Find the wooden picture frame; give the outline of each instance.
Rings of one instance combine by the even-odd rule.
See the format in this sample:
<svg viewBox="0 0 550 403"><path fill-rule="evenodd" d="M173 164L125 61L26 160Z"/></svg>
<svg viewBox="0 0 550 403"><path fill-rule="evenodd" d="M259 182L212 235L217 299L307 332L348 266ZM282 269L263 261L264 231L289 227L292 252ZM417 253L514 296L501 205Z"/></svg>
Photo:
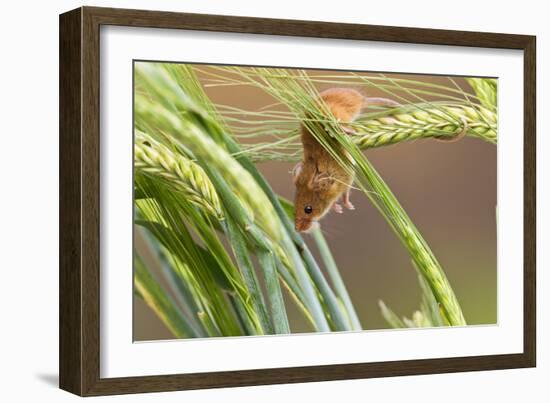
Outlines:
<svg viewBox="0 0 550 403"><path fill-rule="evenodd" d="M536 314L535 305L536 225L535 221L536 185L536 131L535 127L536 73L535 68L536 48L534 36L333 23L133 10L84 7L60 15L60 295L60 388L82 396L287 383L320 381L530 367L536 364ZM198 30L234 33L244 33L460 46L469 46L504 49L519 49L524 51L524 196L524 316L523 353L499 355L316 366L117 378L100 378L99 254L100 226L99 117L100 29L102 25Z"/></svg>

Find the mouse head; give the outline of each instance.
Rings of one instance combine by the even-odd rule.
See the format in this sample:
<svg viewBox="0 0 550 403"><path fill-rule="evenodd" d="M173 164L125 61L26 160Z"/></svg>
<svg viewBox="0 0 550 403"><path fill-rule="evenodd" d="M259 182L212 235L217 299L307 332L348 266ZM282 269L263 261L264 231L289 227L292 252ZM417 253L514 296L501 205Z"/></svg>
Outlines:
<svg viewBox="0 0 550 403"><path fill-rule="evenodd" d="M296 188L294 203L295 207L295 229L300 232L308 232L318 227L318 222L329 210L333 201L328 196L321 181L315 167L311 164L307 164L299 163L293 170L294 181Z"/></svg>

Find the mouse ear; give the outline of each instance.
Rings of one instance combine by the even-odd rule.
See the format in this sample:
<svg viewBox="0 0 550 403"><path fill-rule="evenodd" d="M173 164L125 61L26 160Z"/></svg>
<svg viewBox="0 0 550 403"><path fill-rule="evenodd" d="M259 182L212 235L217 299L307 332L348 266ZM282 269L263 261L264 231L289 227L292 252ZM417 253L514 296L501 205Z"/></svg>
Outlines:
<svg viewBox="0 0 550 403"><path fill-rule="evenodd" d="M335 184L335 179L326 172L324 173L320 173L313 176L309 184L310 190L319 191L324 191L328 189Z"/></svg>
<svg viewBox="0 0 550 403"><path fill-rule="evenodd" d="M298 177L302 171L303 165L303 163L301 162L297 163L290 173L292 173L294 184L297 181Z"/></svg>

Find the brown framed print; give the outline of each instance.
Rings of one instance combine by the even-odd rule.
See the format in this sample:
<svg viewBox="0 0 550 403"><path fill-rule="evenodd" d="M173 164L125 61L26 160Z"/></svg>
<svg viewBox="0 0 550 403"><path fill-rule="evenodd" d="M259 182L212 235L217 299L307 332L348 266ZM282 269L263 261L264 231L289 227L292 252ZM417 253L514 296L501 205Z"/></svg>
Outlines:
<svg viewBox="0 0 550 403"><path fill-rule="evenodd" d="M60 15L60 388L84 396L532 367L536 365L535 284L535 37L521 35L84 7Z"/></svg>

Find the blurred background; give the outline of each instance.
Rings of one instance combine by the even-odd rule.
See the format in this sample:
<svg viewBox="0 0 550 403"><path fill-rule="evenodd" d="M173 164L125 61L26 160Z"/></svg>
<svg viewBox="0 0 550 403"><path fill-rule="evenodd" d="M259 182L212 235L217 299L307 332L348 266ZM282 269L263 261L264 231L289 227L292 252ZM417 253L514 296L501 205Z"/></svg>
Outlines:
<svg viewBox="0 0 550 403"><path fill-rule="evenodd" d="M468 324L495 324L497 319L496 219L497 173L497 147L478 139L467 137L457 142L447 143L429 139L366 150L366 155L384 179L432 249L446 273L460 303ZM389 328L380 313L378 301L382 300L400 316L410 317L415 310L419 308L421 295L416 273L405 250L382 217L360 191L352 191L352 201L357 209L340 215L331 212L322 221L322 228L365 330ZM270 96L255 88L248 86L213 87L204 88L214 103L233 106L253 111L274 102ZM171 333L140 298L134 297L134 341L142 341L174 338ZM294 190L290 172L295 163L268 162L257 165L277 193L292 201ZM350 73L349 79L339 84L318 85L319 91L336 86L354 88L369 96L389 96L384 93L358 83ZM292 332L306 332L311 330L305 320L291 301L287 300L287 308ZM384 74L389 77L406 78L452 86L448 77L394 74ZM466 92L474 94L464 78L453 77L454 81ZM340 72L307 70L309 75L344 74ZM306 241L316 253L315 243L305 234ZM140 248L140 239L136 236L135 247ZM209 66L197 66L207 73ZM426 96L425 100L434 101L438 98ZM207 75L198 75L205 80Z"/></svg>

